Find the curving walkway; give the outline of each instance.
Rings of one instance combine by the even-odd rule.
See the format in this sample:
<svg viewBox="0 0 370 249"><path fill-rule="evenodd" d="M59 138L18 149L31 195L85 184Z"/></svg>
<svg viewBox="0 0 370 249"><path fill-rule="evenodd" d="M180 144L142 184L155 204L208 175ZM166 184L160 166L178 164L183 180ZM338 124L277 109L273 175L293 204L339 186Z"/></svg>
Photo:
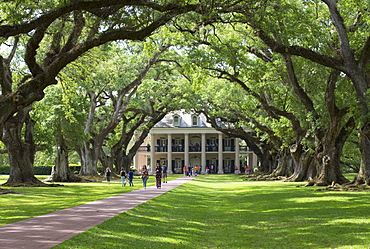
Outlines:
<svg viewBox="0 0 370 249"><path fill-rule="evenodd" d="M100 200L74 207L36 217L6 225L0 226L0 249L7 249L11 248L18 249L22 248L31 249L38 249L51 248L76 235L102 223L107 220L113 217L137 206L170 190L175 188L192 179L188 177L181 177L162 185L162 189L158 189L154 186L149 187L136 190L119 195Z"/></svg>

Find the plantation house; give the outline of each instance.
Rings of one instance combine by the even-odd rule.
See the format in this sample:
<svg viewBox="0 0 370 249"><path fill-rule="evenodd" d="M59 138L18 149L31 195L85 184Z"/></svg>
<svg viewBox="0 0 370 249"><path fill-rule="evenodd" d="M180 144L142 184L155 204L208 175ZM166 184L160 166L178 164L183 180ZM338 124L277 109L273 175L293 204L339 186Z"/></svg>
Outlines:
<svg viewBox="0 0 370 249"><path fill-rule="evenodd" d="M183 173L183 166L199 167L202 174L206 172L207 167L211 173L225 174L223 173L233 173L237 174L244 171L245 167L252 168L257 166L257 156L245 146L239 138L228 137L222 133L215 130L207 123L204 115L192 114L186 113L182 111L177 111L167 115L151 129L150 134L145 140L143 144L138 151L134 160L134 167L140 170L143 165L149 165L152 173L158 163L161 165L166 164L169 170L169 174Z"/></svg>

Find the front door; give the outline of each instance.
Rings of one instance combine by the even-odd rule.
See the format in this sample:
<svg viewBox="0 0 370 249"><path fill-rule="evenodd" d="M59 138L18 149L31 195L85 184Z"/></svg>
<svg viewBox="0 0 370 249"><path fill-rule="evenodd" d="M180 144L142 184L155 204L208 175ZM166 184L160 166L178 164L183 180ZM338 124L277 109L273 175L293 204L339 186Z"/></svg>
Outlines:
<svg viewBox="0 0 370 249"><path fill-rule="evenodd" d="M226 159L225 158L223 167L224 169L224 173L231 173L231 161L230 159Z"/></svg>
<svg viewBox="0 0 370 249"><path fill-rule="evenodd" d="M174 166L173 164L174 172L175 173L182 173L182 159L178 158L177 157L174 161Z"/></svg>
<svg viewBox="0 0 370 249"><path fill-rule="evenodd" d="M193 156L195 157L191 157L190 160L190 165L193 167L195 167L197 164L198 168L201 164L201 158L198 156Z"/></svg>

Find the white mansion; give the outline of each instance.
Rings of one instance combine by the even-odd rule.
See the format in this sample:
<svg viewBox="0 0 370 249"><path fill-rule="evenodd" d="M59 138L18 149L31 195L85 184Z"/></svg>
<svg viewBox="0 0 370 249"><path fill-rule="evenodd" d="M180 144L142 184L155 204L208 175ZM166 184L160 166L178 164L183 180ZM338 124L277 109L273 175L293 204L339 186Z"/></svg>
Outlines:
<svg viewBox="0 0 370 249"><path fill-rule="evenodd" d="M169 174L179 173L183 173L183 166L199 167L201 174L204 174L207 168L213 173L233 173L237 174L245 170L246 164L249 169L257 166L257 158L253 152L249 150L245 145L240 144L240 139L236 138L228 137L212 128L210 124L206 122L206 119L204 115L189 114L182 111L177 111L167 115L151 129L150 134L146 139L135 156L134 165L135 169L141 169L143 165L150 165L150 172L153 172L157 164L161 165L166 164L169 170Z"/></svg>

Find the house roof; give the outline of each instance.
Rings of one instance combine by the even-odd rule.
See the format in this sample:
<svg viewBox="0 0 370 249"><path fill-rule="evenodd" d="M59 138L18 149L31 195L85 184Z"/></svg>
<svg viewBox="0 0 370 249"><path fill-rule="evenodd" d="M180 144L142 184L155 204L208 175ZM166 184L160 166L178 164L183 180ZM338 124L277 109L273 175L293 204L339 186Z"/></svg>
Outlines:
<svg viewBox="0 0 370 249"><path fill-rule="evenodd" d="M175 111L166 115L165 117L154 126L154 128L201 128L199 127L206 128L212 128L211 124L206 122L206 118L204 114L201 114L187 113L182 110L178 110L180 111ZM198 125L193 127L192 122L192 118L195 114L196 115L198 120ZM180 120L178 127L174 125L174 117L177 116L181 119Z"/></svg>

